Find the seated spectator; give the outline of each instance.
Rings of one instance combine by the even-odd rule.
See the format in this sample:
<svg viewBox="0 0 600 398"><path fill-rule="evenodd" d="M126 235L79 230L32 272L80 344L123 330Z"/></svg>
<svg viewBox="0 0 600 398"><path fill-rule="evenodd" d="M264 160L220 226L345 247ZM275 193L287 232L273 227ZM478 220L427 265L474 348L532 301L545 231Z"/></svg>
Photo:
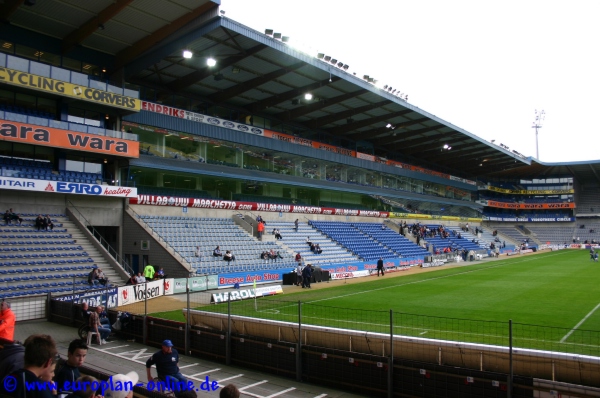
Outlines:
<svg viewBox="0 0 600 398"><path fill-rule="evenodd" d="M307 243L309 247L313 244L312 243L310 236L309 235L306 239L306 243Z"/></svg>
<svg viewBox="0 0 600 398"><path fill-rule="evenodd" d="M166 276L163 267L160 267L158 271L156 272L155 277L157 279L162 279L166 278Z"/></svg>
<svg viewBox="0 0 600 398"><path fill-rule="evenodd" d="M19 223L20 226L23 220L19 215L20 214L15 213L11 207L10 212L10 219L13 220L17 220Z"/></svg>
<svg viewBox="0 0 600 398"><path fill-rule="evenodd" d="M203 256L203 252L202 254L201 248L202 247L198 246L197 245L195 253L195 257L197 257L201 259Z"/></svg>
<svg viewBox="0 0 600 398"><path fill-rule="evenodd" d="M3 216L4 222L5 220L6 225L10 225L11 224L10 220L11 221L9 209L8 211L7 209Z"/></svg>
<svg viewBox="0 0 600 398"><path fill-rule="evenodd" d="M45 229L44 226L44 219L41 214L36 217L35 224L36 230L39 231L43 229Z"/></svg>
<svg viewBox="0 0 600 398"><path fill-rule="evenodd" d="M96 286L100 284L98 273L98 268L93 268L88 275L88 283L93 286Z"/></svg>
<svg viewBox="0 0 600 398"><path fill-rule="evenodd" d="M133 285L137 284L136 277L136 275L132 273L126 284L129 285Z"/></svg>
<svg viewBox="0 0 600 398"><path fill-rule="evenodd" d="M228 249L223 257L223 261L224 260L228 262L235 260L235 257Z"/></svg>
<svg viewBox="0 0 600 398"><path fill-rule="evenodd" d="M274 229L273 234L274 232L275 237L277 240L281 240L282 238L282 237L280 233L279 229Z"/></svg>
<svg viewBox="0 0 600 398"><path fill-rule="evenodd" d="M108 277L106 277L106 276L100 268L97 268L97 272L98 280L101 285L106 286L108 282Z"/></svg>
<svg viewBox="0 0 600 398"><path fill-rule="evenodd" d="M269 252L269 258L273 260L276 260L277 258L277 254L274 249L271 249Z"/></svg>
<svg viewBox="0 0 600 398"><path fill-rule="evenodd" d="M54 226L54 225L49 215L46 215L44 219L45 221L45 226L46 230L53 230Z"/></svg>
<svg viewBox="0 0 600 398"><path fill-rule="evenodd" d="M220 246L218 246L214 249L213 254L213 256L216 257L222 257L223 255L220 249Z"/></svg>
<svg viewBox="0 0 600 398"><path fill-rule="evenodd" d="M316 247L314 243L311 243L310 247L310 251L314 253L316 253Z"/></svg>
<svg viewBox="0 0 600 398"><path fill-rule="evenodd" d="M315 254L320 254L322 253L322 249L321 249L319 244L316 244L315 249Z"/></svg>
<svg viewBox="0 0 600 398"><path fill-rule="evenodd" d="M140 271L136 277L136 284L145 283L146 283L146 279L142 274Z"/></svg>
<svg viewBox="0 0 600 398"><path fill-rule="evenodd" d="M298 262L300 262L302 260L302 256L301 256L300 252L298 252L295 257L295 261Z"/></svg>

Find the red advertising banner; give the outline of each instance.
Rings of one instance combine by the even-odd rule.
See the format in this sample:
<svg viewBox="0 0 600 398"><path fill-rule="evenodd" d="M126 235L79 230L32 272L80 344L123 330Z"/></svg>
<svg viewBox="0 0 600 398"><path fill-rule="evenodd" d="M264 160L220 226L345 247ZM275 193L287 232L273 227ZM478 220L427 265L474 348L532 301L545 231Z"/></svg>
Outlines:
<svg viewBox="0 0 600 398"><path fill-rule="evenodd" d="M361 210L343 209L329 208L317 206L289 205L259 203L253 202L240 202L221 200L188 198L167 196L149 195L139 195L136 197L130 197L129 204L161 206L180 207L245 211L279 212L288 213L311 214L333 215L348 216L358 216L380 218L389 218L389 212Z"/></svg>
<svg viewBox="0 0 600 398"><path fill-rule="evenodd" d="M489 200L487 202L487 206L491 207L511 209L575 209L575 203L526 203L514 203L500 202Z"/></svg>

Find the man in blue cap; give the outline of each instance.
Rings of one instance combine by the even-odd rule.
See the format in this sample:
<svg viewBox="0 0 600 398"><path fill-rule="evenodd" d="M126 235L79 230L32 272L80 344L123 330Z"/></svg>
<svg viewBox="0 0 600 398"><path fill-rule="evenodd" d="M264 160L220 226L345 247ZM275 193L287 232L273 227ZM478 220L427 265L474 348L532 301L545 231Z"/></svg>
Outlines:
<svg viewBox="0 0 600 398"><path fill-rule="evenodd" d="M146 366L148 382L152 382L153 380L151 372L152 365L156 365L158 377L160 379L166 383L169 389L176 391L185 391L187 388L187 379L181 374L178 366L179 358L178 351L173 347L173 343L169 340L163 340L161 350L152 355L146 362Z"/></svg>

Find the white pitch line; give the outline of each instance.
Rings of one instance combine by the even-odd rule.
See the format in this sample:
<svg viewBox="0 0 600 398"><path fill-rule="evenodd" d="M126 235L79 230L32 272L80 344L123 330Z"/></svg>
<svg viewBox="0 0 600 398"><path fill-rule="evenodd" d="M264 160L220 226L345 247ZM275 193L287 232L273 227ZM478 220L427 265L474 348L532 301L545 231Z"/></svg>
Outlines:
<svg viewBox="0 0 600 398"><path fill-rule="evenodd" d="M188 377L194 377L205 374L212 372L215 372L221 370L220 368L217 368L213 369L206 371L194 374Z"/></svg>
<svg viewBox="0 0 600 398"><path fill-rule="evenodd" d="M193 363L195 364L190 364L182 366L179 366L179 369L181 369L194 366L199 365L199 363Z"/></svg>
<svg viewBox="0 0 600 398"><path fill-rule="evenodd" d="M128 347L128 345L124 345L120 346L117 346L105 348L108 349L113 349L117 348Z"/></svg>
<svg viewBox="0 0 600 398"><path fill-rule="evenodd" d="M287 393L287 392L295 390L295 388L293 387L271 395L270 395L264 398L269 398L276 397L283 394Z"/></svg>
<svg viewBox="0 0 600 398"><path fill-rule="evenodd" d="M322 398L327 396L327 394L322 394L320 395L319 395L313 398Z"/></svg>
<svg viewBox="0 0 600 398"><path fill-rule="evenodd" d="M243 374L240 374L227 378L219 380L218 381L219 384L221 384L221 382L226 381L240 377L244 376Z"/></svg>
<svg viewBox="0 0 600 398"><path fill-rule="evenodd" d="M566 339L568 339L572 333L576 331L597 309L600 308L600 303L595 307L572 329L560 340L560 343L564 343Z"/></svg>
<svg viewBox="0 0 600 398"><path fill-rule="evenodd" d="M239 388L240 391L244 391L246 389L257 386L258 385L263 384L269 381L267 380L263 380L258 382L257 382L253 384L245 386L241 388Z"/></svg>
<svg viewBox="0 0 600 398"><path fill-rule="evenodd" d="M427 333L429 331L424 331L418 334L423 335Z"/></svg>

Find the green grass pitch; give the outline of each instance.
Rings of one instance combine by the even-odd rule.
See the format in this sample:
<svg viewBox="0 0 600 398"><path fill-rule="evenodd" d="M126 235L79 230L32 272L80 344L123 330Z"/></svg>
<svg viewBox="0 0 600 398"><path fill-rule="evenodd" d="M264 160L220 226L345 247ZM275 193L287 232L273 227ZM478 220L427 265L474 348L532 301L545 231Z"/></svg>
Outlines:
<svg viewBox="0 0 600 398"><path fill-rule="evenodd" d="M586 250L564 250L529 256L519 256L493 261L405 276L400 278L372 277L370 282L342 285L328 289L308 290L299 289L298 293L262 298L251 300L231 303L232 314L258 317L297 323L300 310L303 323L385 333L390 332L390 310L392 310L394 333L419 337L499 345L508 345L509 319L513 321L513 342L516 347L540 349L600 356L600 263L591 262ZM177 320L184 320L180 311L152 315ZM197 309L227 313L227 303ZM298 300L303 303L299 312Z"/></svg>

